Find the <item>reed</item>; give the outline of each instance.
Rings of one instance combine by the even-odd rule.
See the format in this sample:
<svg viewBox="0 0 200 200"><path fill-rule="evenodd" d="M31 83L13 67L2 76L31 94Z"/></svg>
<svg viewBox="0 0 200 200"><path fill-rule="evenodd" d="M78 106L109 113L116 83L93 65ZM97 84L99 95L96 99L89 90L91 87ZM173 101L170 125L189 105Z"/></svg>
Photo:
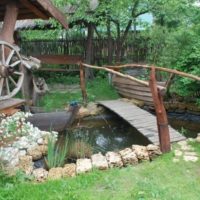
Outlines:
<svg viewBox="0 0 200 200"><path fill-rule="evenodd" d="M45 159L48 169L50 169L56 167L62 167L64 165L66 157L67 157L68 147L68 139L66 138L64 142L64 145L60 146L56 145L56 143L55 139L51 138L48 138L48 153L46 158Z"/></svg>

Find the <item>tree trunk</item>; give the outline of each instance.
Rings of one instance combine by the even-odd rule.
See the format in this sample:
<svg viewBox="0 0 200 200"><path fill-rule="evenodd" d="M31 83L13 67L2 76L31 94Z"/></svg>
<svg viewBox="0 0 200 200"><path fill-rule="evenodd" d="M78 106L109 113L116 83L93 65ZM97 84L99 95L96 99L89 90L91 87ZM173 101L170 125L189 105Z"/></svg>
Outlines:
<svg viewBox="0 0 200 200"><path fill-rule="evenodd" d="M93 64L93 41L94 29L94 25L91 23L89 23L88 26L88 34L87 39L86 54L86 63L89 64ZM86 80L91 79L95 78L94 77L93 70L91 69L86 68L85 74L86 78Z"/></svg>
<svg viewBox="0 0 200 200"><path fill-rule="evenodd" d="M108 63L109 65L112 64L113 58L113 47L112 43L111 28L111 22L109 18L107 21L107 27L108 41Z"/></svg>

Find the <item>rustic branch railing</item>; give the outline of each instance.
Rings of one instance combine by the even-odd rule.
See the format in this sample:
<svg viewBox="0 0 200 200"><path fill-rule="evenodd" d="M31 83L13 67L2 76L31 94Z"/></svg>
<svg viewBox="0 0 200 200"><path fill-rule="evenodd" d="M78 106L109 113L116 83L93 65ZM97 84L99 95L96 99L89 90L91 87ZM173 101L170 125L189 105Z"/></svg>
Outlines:
<svg viewBox="0 0 200 200"><path fill-rule="evenodd" d="M144 65L134 64L130 64L115 66L103 66L103 67L88 65L90 64L80 63L80 84L82 92L83 100L84 104L87 104L87 94L86 89L85 72L85 68L89 68L99 70L103 70L121 77L126 78L142 85L150 88L152 95L154 105L157 119L157 124L159 136L160 146L162 152L168 152L171 150L170 143L170 137L169 133L168 120L163 100L163 93L166 89L166 87L159 86L157 83L156 78L156 70L162 71L170 73L169 80L166 85L167 86L168 86L173 74L193 79L193 80L200 81L200 77L182 72L176 70L159 67ZM138 79L129 75L126 75L118 71L123 68L127 68L128 67L136 67L149 69L151 71L150 76L149 82Z"/></svg>

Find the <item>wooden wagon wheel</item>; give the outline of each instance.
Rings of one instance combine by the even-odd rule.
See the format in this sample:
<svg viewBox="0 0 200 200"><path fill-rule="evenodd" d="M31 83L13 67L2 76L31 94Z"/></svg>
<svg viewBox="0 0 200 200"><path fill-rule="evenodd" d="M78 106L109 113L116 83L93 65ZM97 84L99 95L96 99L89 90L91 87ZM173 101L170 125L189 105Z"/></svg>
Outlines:
<svg viewBox="0 0 200 200"><path fill-rule="evenodd" d="M2 100L10 98L14 96L18 93L22 86L24 78L24 75L21 68L22 60L17 48L6 42L2 41L0 41L0 100Z"/></svg>

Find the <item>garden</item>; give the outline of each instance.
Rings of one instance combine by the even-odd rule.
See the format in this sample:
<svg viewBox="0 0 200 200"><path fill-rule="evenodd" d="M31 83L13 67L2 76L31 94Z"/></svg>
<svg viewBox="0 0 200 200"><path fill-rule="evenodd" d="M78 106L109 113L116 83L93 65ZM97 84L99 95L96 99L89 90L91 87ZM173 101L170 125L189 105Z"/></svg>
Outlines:
<svg viewBox="0 0 200 200"><path fill-rule="evenodd" d="M200 72L199 64L200 54L199 50L200 4L194 0L113 0L109 1L87 0L76 1L72 0L18 1L0 2L1 11L0 16L0 174L0 200L47 199L85 200L100 199L125 199L148 200L159 199L174 200L199 199L200 185L199 170L200 158ZM120 114L105 106L105 102L121 103ZM127 105L137 107L143 115L139 119L139 110L132 114ZM133 126L134 122L140 126ZM130 124L128 117L132 120Z"/></svg>

